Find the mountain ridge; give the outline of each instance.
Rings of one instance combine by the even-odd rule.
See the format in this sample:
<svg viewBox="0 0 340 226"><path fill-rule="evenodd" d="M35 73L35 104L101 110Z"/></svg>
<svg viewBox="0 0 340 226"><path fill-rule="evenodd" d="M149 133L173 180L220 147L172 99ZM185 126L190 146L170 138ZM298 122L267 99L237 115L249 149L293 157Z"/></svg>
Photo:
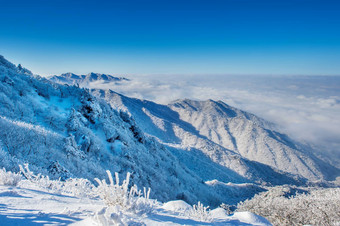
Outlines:
<svg viewBox="0 0 340 226"><path fill-rule="evenodd" d="M79 84L77 85L85 86L93 82L100 82L105 83L116 82L114 83L125 81L129 81L129 79L122 77L115 77L111 75L107 74L90 72L90 73L83 75L79 75L69 72L58 75L54 75L49 77L48 79L54 82L61 84L74 85Z"/></svg>
<svg viewBox="0 0 340 226"><path fill-rule="evenodd" d="M332 174L338 175L339 171L313 156L309 158L310 153L306 152L287 136L272 130L273 124L259 118L254 115L232 107L220 101L206 100L208 101L196 101L187 99L174 101L167 105L162 105L149 101L126 97L117 93L106 91L96 95L100 96L117 108L127 111L132 115L141 126L145 132L157 137L165 143L172 142L176 144L180 143L185 146L193 148L204 149L199 143L203 143L201 139L206 139L205 143L215 147L215 151L221 147L230 154L239 154L247 159L268 165L288 173L299 175L312 180L325 179L333 180ZM175 135L175 129L179 134L178 125L179 124L184 133ZM263 151L265 149L264 154L257 157L255 152ZM257 143L252 141L257 137L257 133L263 137L258 137ZM191 136L185 138L185 132L189 132ZM293 158L296 163L288 164ZM203 116L194 115L198 112L203 114ZM276 148L278 153L271 151ZM233 132L230 131L230 126L232 126ZM266 156L271 159L262 159ZM204 105L204 112L202 108L200 105ZM209 128L212 125L217 128ZM314 161L320 162L316 165ZM283 159L276 159L281 156ZM231 125L227 120L231 120ZM231 133L236 133L236 137ZM217 127L222 121L223 123Z"/></svg>

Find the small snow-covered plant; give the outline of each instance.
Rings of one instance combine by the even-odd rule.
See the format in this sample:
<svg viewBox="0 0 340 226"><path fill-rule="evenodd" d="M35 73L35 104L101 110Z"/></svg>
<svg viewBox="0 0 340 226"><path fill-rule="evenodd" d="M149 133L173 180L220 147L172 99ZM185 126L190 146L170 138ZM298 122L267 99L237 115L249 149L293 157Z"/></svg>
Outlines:
<svg viewBox="0 0 340 226"><path fill-rule="evenodd" d="M20 171L26 179L32 182L38 182L41 177L41 175L40 174L36 175L30 170L28 164L24 164L24 168L22 165L19 165Z"/></svg>
<svg viewBox="0 0 340 226"><path fill-rule="evenodd" d="M223 203L219 206L224 209L228 215L232 214L231 206L227 204Z"/></svg>
<svg viewBox="0 0 340 226"><path fill-rule="evenodd" d="M141 214L145 214L150 213L153 211L156 204L156 200L152 199L150 199L150 194L151 190L149 187L147 191L145 187L144 186L142 195L140 195L136 199L134 205L134 212ZM140 191L138 192L141 194Z"/></svg>
<svg viewBox="0 0 340 226"><path fill-rule="evenodd" d="M152 212L153 208L155 204L155 200L151 200L149 197L150 193L150 187L147 192L144 187L144 193L140 190L138 190L138 186L134 185L129 188L130 177L130 173L127 173L126 179L122 182L121 186L119 182L119 177L118 173L115 173L115 183L112 176L111 171L106 171L108 175L110 183L108 185L105 180L100 180L96 177L95 179L98 184L97 191L98 194L108 206L117 206L123 210L125 210L140 214Z"/></svg>
<svg viewBox="0 0 340 226"><path fill-rule="evenodd" d="M202 221L207 222L211 221L210 210L209 211L209 206L206 207L200 202L199 201L197 205L193 205L193 208L188 212L189 217Z"/></svg>
<svg viewBox="0 0 340 226"><path fill-rule="evenodd" d="M36 175L29 169L28 164L24 164L24 168L21 164L20 166L19 164L20 172L26 179L32 183L37 185L42 188L49 189L56 191L60 191L63 184L64 183L59 180L51 180L48 176L44 176L39 173L40 174Z"/></svg>
<svg viewBox="0 0 340 226"><path fill-rule="evenodd" d="M10 171L6 171L6 169L4 168L2 169L0 169L0 185L15 186L21 181L21 175L16 173L14 173Z"/></svg>
<svg viewBox="0 0 340 226"><path fill-rule="evenodd" d="M96 196L95 190L94 192L95 187L89 180L82 178L70 178L63 182L63 184L62 191L69 194L79 197L92 197Z"/></svg>
<svg viewBox="0 0 340 226"><path fill-rule="evenodd" d="M83 178L70 178L65 181L60 181L60 179L56 180L51 180L48 176L44 176L40 174L36 175L29 169L28 164L25 164L23 168L21 165L19 165L20 171L28 181L42 188L50 189L56 192L69 194L74 196L81 197L93 197L97 196L94 185L88 180Z"/></svg>

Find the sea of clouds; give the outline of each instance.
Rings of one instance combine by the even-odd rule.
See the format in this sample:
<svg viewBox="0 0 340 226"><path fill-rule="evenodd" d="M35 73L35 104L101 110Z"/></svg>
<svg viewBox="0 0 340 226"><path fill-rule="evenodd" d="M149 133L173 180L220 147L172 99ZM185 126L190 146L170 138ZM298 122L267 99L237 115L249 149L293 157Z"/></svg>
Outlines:
<svg viewBox="0 0 340 226"><path fill-rule="evenodd" d="M212 99L215 100L221 100L230 105L255 114L269 121L276 123L280 131L286 133L298 141L307 143L315 147L321 154L331 157L335 164L340 164L340 76L274 76L216 75L149 75L147 76L128 76L132 80L111 86L112 84L94 84L92 86L103 88L109 88L115 91L131 97L139 98L154 101L158 103L166 104L174 100L186 98L200 100Z"/></svg>

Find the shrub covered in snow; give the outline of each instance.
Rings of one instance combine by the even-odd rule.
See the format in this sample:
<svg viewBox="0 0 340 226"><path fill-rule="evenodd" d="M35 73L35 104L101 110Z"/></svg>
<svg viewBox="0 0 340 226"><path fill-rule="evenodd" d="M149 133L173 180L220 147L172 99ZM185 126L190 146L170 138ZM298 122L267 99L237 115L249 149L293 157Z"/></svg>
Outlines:
<svg viewBox="0 0 340 226"><path fill-rule="evenodd" d="M129 187L130 177L130 173L127 173L126 179L122 182L121 186L119 182L119 177L118 173L115 173L115 183L110 171L107 171L110 183L108 185L105 180L100 180L96 177L95 179L99 185L96 189L98 194L104 201L108 206L119 206L121 209L134 212L139 214L152 212L155 201L149 198L150 194L150 188L147 192L145 188L143 192L135 185Z"/></svg>
<svg viewBox="0 0 340 226"><path fill-rule="evenodd" d="M232 208L232 206L224 203L223 202L220 206L220 208L224 209L228 215L229 215L233 213Z"/></svg>
<svg viewBox="0 0 340 226"><path fill-rule="evenodd" d="M211 221L210 210L209 211L209 206L206 207L200 202L199 201L197 205L193 205L193 207L188 213L189 217L190 217L197 220L207 222Z"/></svg>
<svg viewBox="0 0 340 226"><path fill-rule="evenodd" d="M95 192L94 191L95 186L88 180L83 178L68 178L63 184L63 191L66 193L68 193L78 197L91 197L96 196Z"/></svg>
<svg viewBox="0 0 340 226"><path fill-rule="evenodd" d="M19 165L20 171L28 181L32 183L41 188L49 189L55 192L64 193L79 197L93 197L98 196L95 192L95 187L89 180L82 178L70 178L65 181L61 181L60 179L56 180L51 180L48 176L44 176L40 174L35 175L29 168L27 163L23 166Z"/></svg>
<svg viewBox="0 0 340 226"><path fill-rule="evenodd" d="M308 224L313 225L340 225L340 211L339 207L340 199L340 188L293 188L286 186L273 187L268 191L254 196L252 199L241 202L238 206L238 210L243 211L249 211L265 217L275 225L304 225Z"/></svg>
<svg viewBox="0 0 340 226"><path fill-rule="evenodd" d="M100 180L96 177L95 179L98 184L96 188L89 180L81 178L70 178L65 181L57 180L51 180L48 176L44 176L40 174L35 175L29 168L27 163L24 167L20 165L20 171L28 181L42 188L50 189L56 192L70 194L79 197L100 197L108 207L116 207L121 210L128 211L139 214L149 213L153 211L154 205L156 204L156 200L150 199L150 195L151 189L144 188L143 192L135 185L129 186L130 180L130 173L127 173L126 179L120 185L118 173L115 173L115 183L110 171L107 171L110 183L108 185L105 180Z"/></svg>
<svg viewBox="0 0 340 226"><path fill-rule="evenodd" d="M0 185L15 186L19 183L21 179L21 175L19 174L8 171L8 172L3 168L4 169L0 169Z"/></svg>
<svg viewBox="0 0 340 226"><path fill-rule="evenodd" d="M44 176L40 174L35 175L29 168L28 164L25 164L24 167L21 165L19 165L20 171L21 174L30 182L42 188L49 189L50 189L54 191L60 191L62 186L63 181L62 183L60 180L51 180L48 176Z"/></svg>

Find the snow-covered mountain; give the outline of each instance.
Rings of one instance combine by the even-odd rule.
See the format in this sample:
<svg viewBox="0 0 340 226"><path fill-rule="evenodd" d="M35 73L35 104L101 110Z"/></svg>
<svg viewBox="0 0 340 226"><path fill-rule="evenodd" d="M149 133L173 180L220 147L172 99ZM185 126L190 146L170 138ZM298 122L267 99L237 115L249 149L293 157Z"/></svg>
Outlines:
<svg viewBox="0 0 340 226"><path fill-rule="evenodd" d="M51 76L49 79L54 82L61 84L75 85L78 84L83 87L94 83L98 85L98 84L109 83L118 83L123 81L127 81L129 80L123 77L115 77L111 75L91 72L85 75L78 75L68 72L70 73L63 73L65 74Z"/></svg>
<svg viewBox="0 0 340 226"><path fill-rule="evenodd" d="M300 144L289 137L274 130L270 124L254 115L232 107L220 101L217 102L212 100L204 101L180 100L168 105L171 109L178 113L182 120L191 124L199 133L215 143L238 153L245 158L271 166L282 171L302 176L308 179L313 180L322 179L331 180L335 179L334 175L339 175L339 170L335 169L313 155L311 148Z"/></svg>
<svg viewBox="0 0 340 226"><path fill-rule="evenodd" d="M232 107L220 101L206 100L208 101L180 100L175 101L166 106L147 101L127 97L111 91L91 90L95 95L106 100L113 108L122 109L130 114L143 131L171 147L175 147L173 151L187 167L195 166L199 163L192 160L193 156L201 163L201 159L205 157L218 166L226 167L241 176L253 181L262 180L273 183L278 183L273 176L266 177L268 173L259 174L257 169L269 166L273 169L300 176L309 180L333 180L340 174L339 169L332 166L315 156L312 149L308 146L300 144L284 134L277 132L272 124L254 115ZM210 166L205 170L201 170L200 176L206 180L215 179L210 177ZM238 176L228 174L228 180L232 181ZM85 87L97 87L94 80ZM192 152L178 152L178 147ZM246 166L250 164L263 164L259 167ZM241 156L242 164L236 161ZM226 176L219 179L225 180ZM250 160L247 164L243 162Z"/></svg>
<svg viewBox="0 0 340 226"><path fill-rule="evenodd" d="M63 180L72 177L80 177L92 180L96 177L105 179L105 171L117 172L123 175L128 172L132 173L131 177L134 183L141 187L150 187L153 192L152 197L162 201L181 199L191 203L199 201L211 206L216 206L223 202L233 204L246 199L264 190L258 183L282 184L286 183L295 184L300 182L290 176L265 165L245 159L237 153L227 149L201 136L192 136L193 142L196 138L198 148L192 148L174 143L165 143L157 137L148 135L142 128L147 128L146 122L136 123L141 119L132 117L126 112L120 111L118 107L114 108L102 98L98 98L88 90L77 86L61 85L38 76L34 76L29 70L14 65L0 56L0 166L12 171L17 171L19 164L29 163L31 169L38 173ZM191 125L179 120L178 132L185 133L181 126L193 129ZM95 95L105 92L98 90L93 92ZM221 159L222 165L215 159ZM150 123L150 128L156 125ZM187 142L191 139L189 135Z"/></svg>
<svg viewBox="0 0 340 226"><path fill-rule="evenodd" d="M279 133L272 129L272 124L251 114L232 107L220 101L206 100L208 101L178 100L168 105L160 105L153 102L126 97L112 91L92 90L95 95L105 99L114 107L128 111L144 131L171 146L178 146L191 151L183 153L189 154L187 162L182 153L178 153L180 159L190 168L190 164L198 165L198 162L194 163L192 155L202 155L218 165L226 167L251 180L262 178L266 181L277 184L273 176L265 177L273 171L263 168L267 166L294 175L300 176L310 180L317 180L321 179L334 180L339 174L339 169L333 167L313 155L310 148L299 144L286 135ZM196 157L200 160L204 157Z"/></svg>
<svg viewBox="0 0 340 226"><path fill-rule="evenodd" d="M339 169L328 167L321 161L293 143L293 141L269 128L269 124L253 115L238 110L219 102L207 101L180 100L168 105L160 105L153 102L129 98L109 90L89 89L79 88L86 83L77 83L79 77L69 74L70 84L78 84L74 86L59 84L33 74L21 66L16 66L0 56L0 166L10 170L18 171L18 164L29 163L32 170L54 178L82 177L92 180L96 177L105 179L105 169L123 175L127 172L131 172L133 182L141 187L150 187L153 192L153 198L163 201L182 199L190 203L200 201L213 207L223 202L234 204L264 190L260 184L294 184L305 183L307 179L330 179L330 174L339 175ZM103 81L103 76L93 76L91 82ZM255 149L258 154L251 154Z"/></svg>
<svg viewBox="0 0 340 226"><path fill-rule="evenodd" d="M200 200L208 204L217 205L228 198L219 196L210 185L203 183L202 179L180 163L176 157L163 145L152 138L145 136L135 121L126 114L115 110L103 100L96 98L86 90L73 86L67 86L59 85L41 77L32 75L29 71L20 69L0 56L0 167L4 167L9 170L18 171L18 164L29 163L32 170L54 178L82 177L92 180L96 177L105 179L105 171L118 172L123 175L131 171L133 182L142 187L150 187L153 192L152 196L162 201L181 198L192 204Z"/></svg>

